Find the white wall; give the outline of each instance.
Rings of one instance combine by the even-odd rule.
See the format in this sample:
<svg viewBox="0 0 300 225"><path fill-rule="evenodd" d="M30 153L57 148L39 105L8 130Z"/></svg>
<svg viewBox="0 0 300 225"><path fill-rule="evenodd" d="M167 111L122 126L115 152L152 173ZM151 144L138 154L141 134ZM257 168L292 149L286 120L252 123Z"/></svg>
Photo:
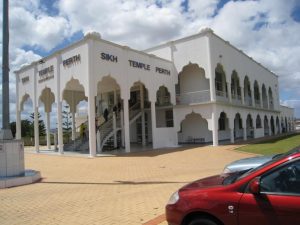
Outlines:
<svg viewBox="0 0 300 225"><path fill-rule="evenodd" d="M206 120L202 118L199 114L194 113L187 115L185 120L182 121L181 126L182 129L181 132L178 132L178 141L181 142L186 142L191 138L204 138L206 143L207 142L211 142L212 140L212 135L211 131L208 130L208 124Z"/></svg>
<svg viewBox="0 0 300 225"><path fill-rule="evenodd" d="M256 62L242 52L231 45L227 42L215 35L210 35L210 45L212 60L212 65L215 69L219 62L223 67L226 77L227 82L231 83L231 75L233 70L235 70L239 76L241 88L244 86L244 79L247 74L253 91L254 81L257 80L259 87L259 91L261 95L262 90L262 86L264 83L268 94L269 87L271 87L273 95L274 105L274 109L279 109L279 98L278 77Z"/></svg>
<svg viewBox="0 0 300 225"><path fill-rule="evenodd" d="M190 65L186 66L180 74L180 92L183 93L199 91L204 90L208 90L210 89L209 84L209 80L205 78L205 72L201 67L200 69L197 65L193 64L194 65Z"/></svg>
<svg viewBox="0 0 300 225"><path fill-rule="evenodd" d="M177 134L174 128L172 127L169 128L165 127L163 128L156 128L156 133L155 148L172 147L178 146L177 145Z"/></svg>
<svg viewBox="0 0 300 225"><path fill-rule="evenodd" d="M257 128L256 130L255 128L254 137L255 138L265 137L264 136L264 128Z"/></svg>

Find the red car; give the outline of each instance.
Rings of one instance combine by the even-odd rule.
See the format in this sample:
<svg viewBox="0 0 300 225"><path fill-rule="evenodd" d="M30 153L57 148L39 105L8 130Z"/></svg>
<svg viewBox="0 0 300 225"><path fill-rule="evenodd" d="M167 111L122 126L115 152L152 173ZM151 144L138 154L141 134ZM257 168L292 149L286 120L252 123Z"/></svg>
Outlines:
<svg viewBox="0 0 300 225"><path fill-rule="evenodd" d="M213 176L193 182L181 188L171 196L169 202L166 207L166 217L169 225L251 225L255 224L260 225L300 225L300 149L295 149L280 156L254 169L231 174Z"/></svg>

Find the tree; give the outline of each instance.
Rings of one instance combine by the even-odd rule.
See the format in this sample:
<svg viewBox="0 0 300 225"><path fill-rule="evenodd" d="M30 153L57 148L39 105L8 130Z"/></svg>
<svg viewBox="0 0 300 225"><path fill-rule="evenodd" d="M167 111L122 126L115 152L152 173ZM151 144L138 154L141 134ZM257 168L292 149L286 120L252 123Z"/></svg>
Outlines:
<svg viewBox="0 0 300 225"><path fill-rule="evenodd" d="M41 116L39 112L38 114L38 118L39 128L39 136L45 136L46 131L44 122L45 121L41 120ZM29 130L33 132L29 134L31 138L32 137L34 136L34 113L31 113L30 118L32 119L31 124L32 128L33 129Z"/></svg>
<svg viewBox="0 0 300 225"><path fill-rule="evenodd" d="M22 137L33 137L34 135L34 123L26 119L25 120L21 120L21 131ZM15 137L16 131L16 122L11 122L10 125L13 136L14 137Z"/></svg>
<svg viewBox="0 0 300 225"><path fill-rule="evenodd" d="M66 137L67 135L67 139L69 142L70 132L72 128L72 115L70 111L70 107L67 105L65 105L64 108L63 112L62 110L62 114L63 124L62 122L63 132L64 130Z"/></svg>

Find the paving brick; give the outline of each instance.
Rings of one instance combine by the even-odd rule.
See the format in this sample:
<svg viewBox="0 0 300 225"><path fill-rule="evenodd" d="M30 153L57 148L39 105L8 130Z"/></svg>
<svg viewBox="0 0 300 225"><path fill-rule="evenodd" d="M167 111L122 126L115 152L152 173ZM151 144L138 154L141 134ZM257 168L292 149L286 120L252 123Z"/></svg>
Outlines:
<svg viewBox="0 0 300 225"><path fill-rule="evenodd" d="M221 172L225 164L237 159L250 156L249 154L232 151L235 146L201 147L181 148L177 150L158 150L111 157L100 157L94 158L50 155L25 153L25 167L41 171L42 181L34 184L0 190L0 197L1 206L0 215L0 225L22 224L45 225L61 224L65 225L98 224L105 225L122 224L133 225L144 224L156 218L160 218L154 223L162 225L168 224L162 221L161 217L164 213L164 207L171 193L187 183L196 179Z"/></svg>

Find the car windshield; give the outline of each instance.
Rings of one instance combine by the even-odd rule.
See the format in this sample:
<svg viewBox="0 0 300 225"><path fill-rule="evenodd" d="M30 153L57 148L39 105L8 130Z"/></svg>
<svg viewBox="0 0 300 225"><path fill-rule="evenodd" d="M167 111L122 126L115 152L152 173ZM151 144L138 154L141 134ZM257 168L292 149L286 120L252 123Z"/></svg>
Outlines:
<svg viewBox="0 0 300 225"><path fill-rule="evenodd" d="M282 154L278 154L273 157L272 160L268 161L265 163L255 168L247 170L244 170L237 173L235 173L229 176L224 179L223 184L226 185L231 184L237 181L242 179L250 174L255 172L259 170L264 167L269 165L276 161L278 161L292 154L300 152L300 148L298 147L296 148L291 150L287 152Z"/></svg>
<svg viewBox="0 0 300 225"><path fill-rule="evenodd" d="M250 170L251 169L246 169L248 170L244 170L229 174L228 175L228 176L224 178L223 183L223 185L228 185L234 183L238 177L239 177Z"/></svg>

